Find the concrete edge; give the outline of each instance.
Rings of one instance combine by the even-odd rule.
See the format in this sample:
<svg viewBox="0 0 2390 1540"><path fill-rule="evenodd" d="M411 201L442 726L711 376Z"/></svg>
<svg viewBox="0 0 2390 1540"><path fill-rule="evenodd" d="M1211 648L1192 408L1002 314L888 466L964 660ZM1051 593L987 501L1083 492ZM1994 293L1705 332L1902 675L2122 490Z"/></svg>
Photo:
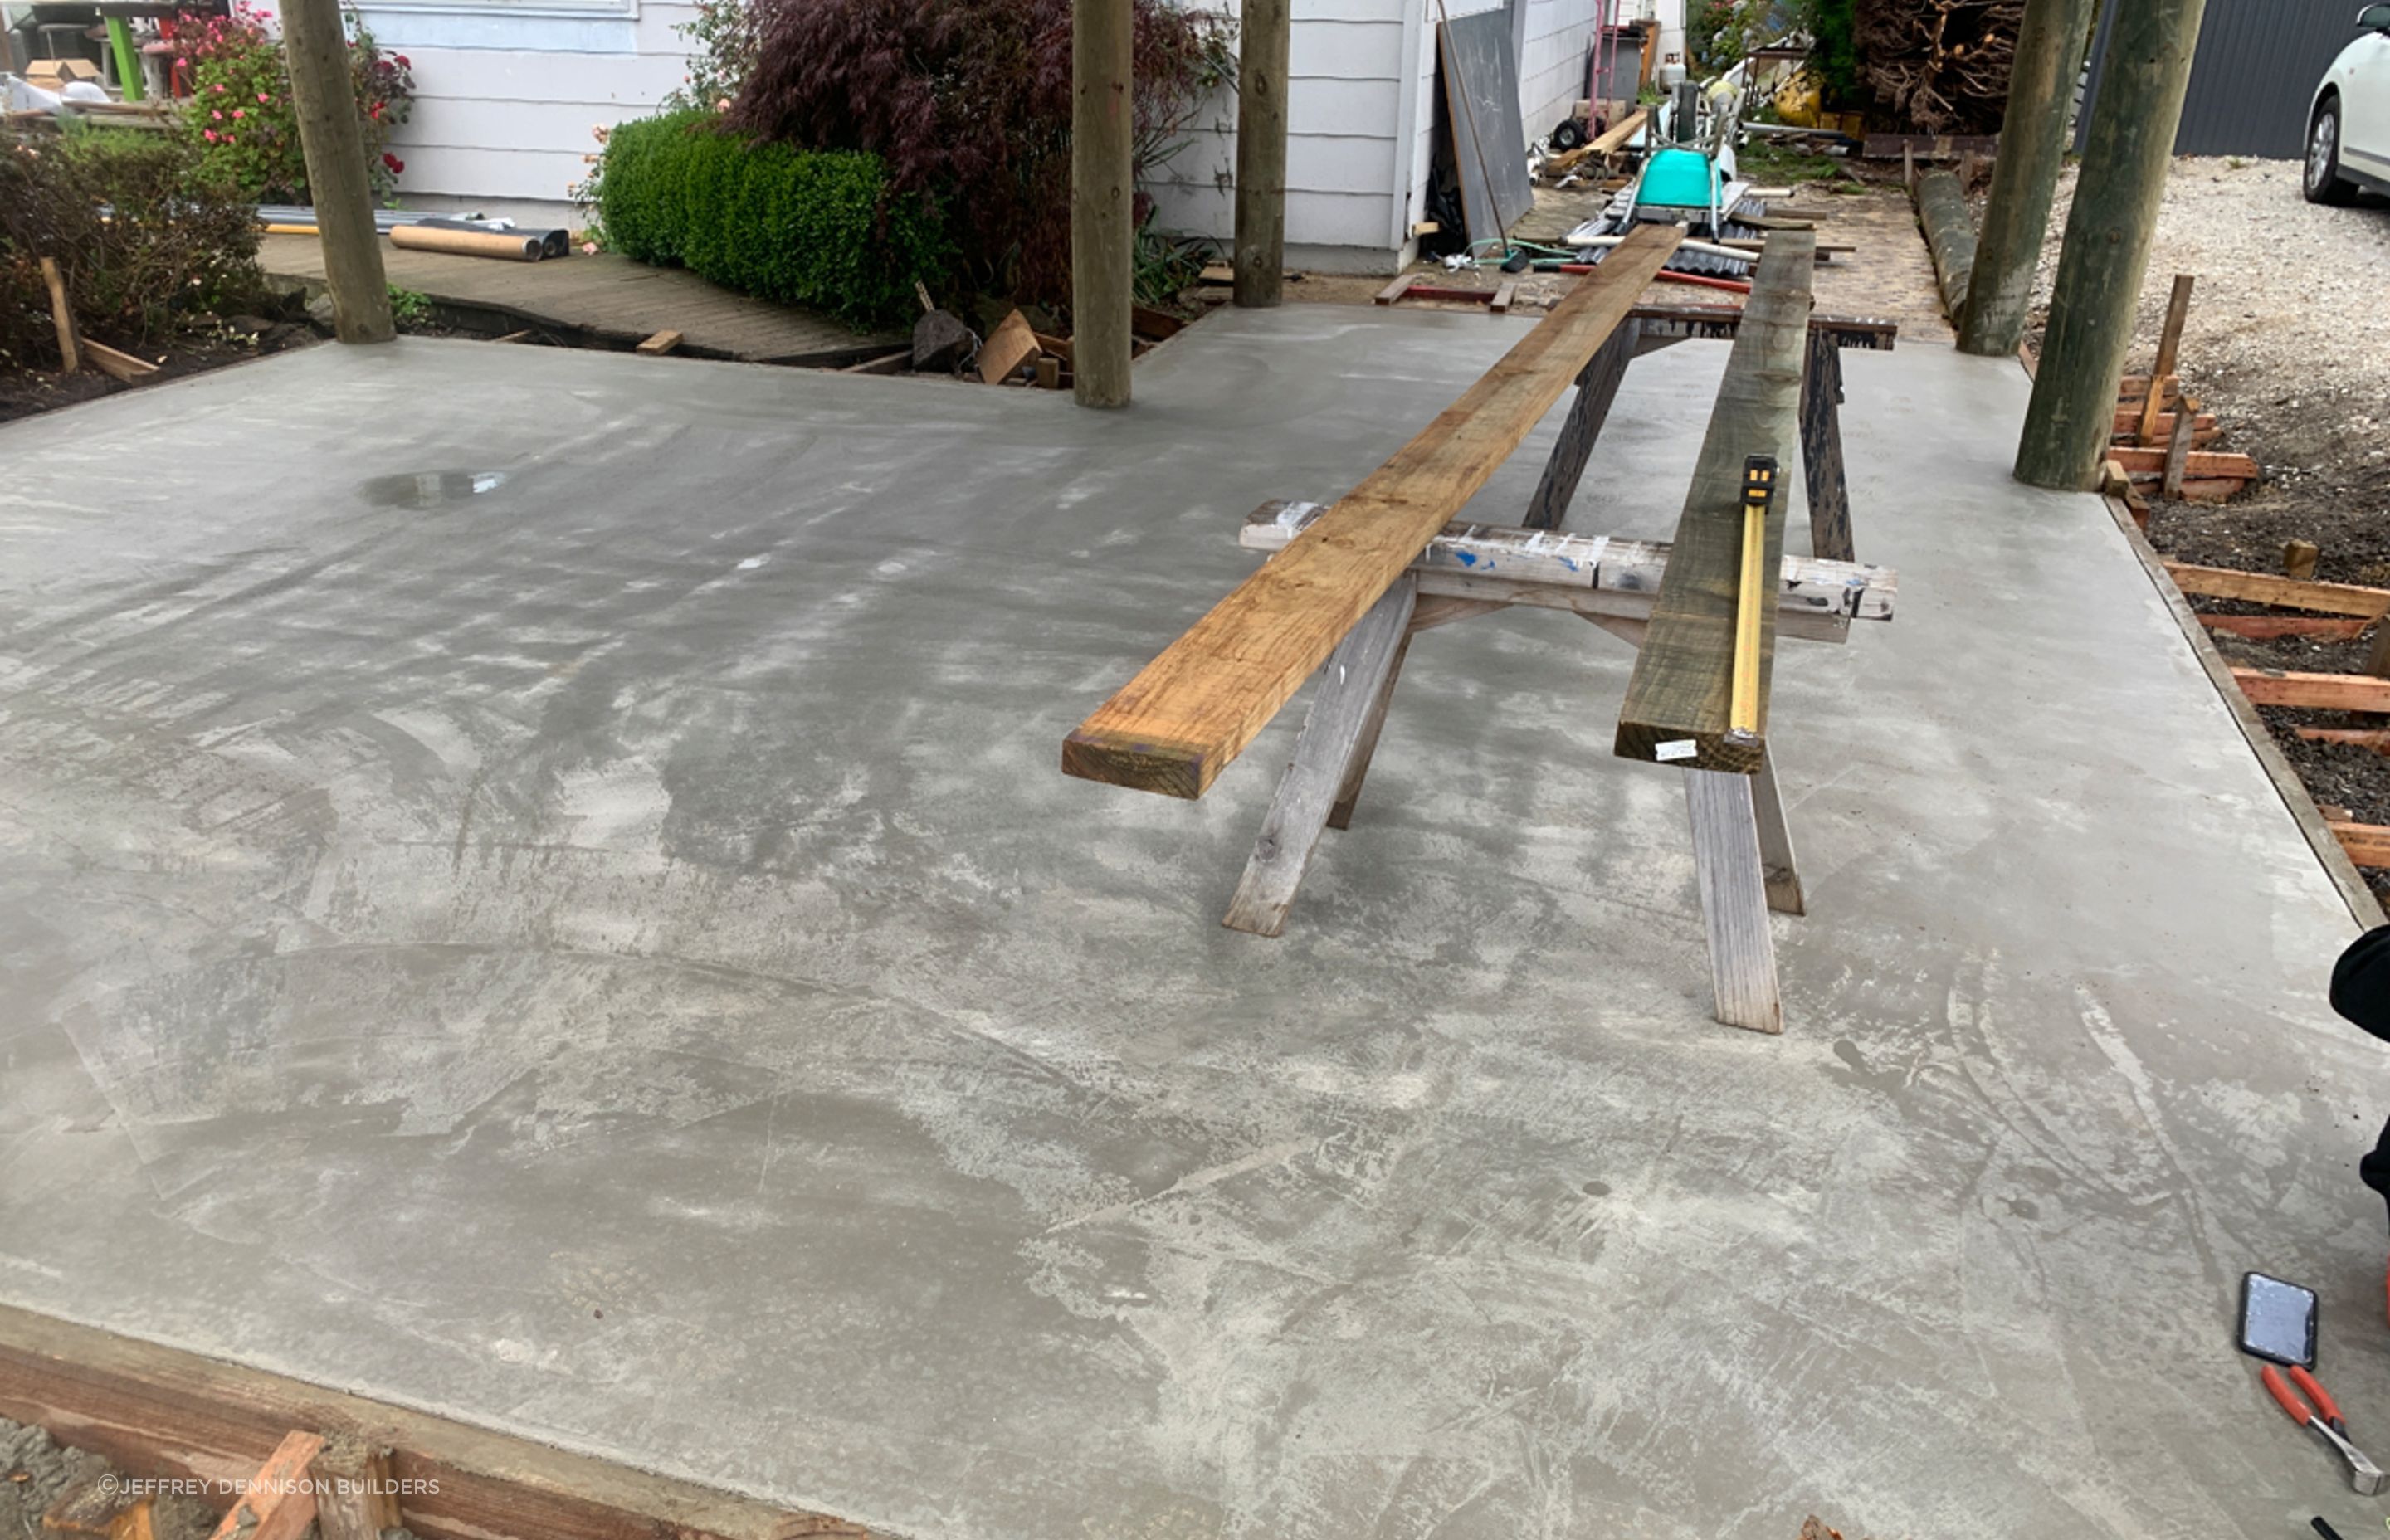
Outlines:
<svg viewBox="0 0 2390 1540"><path fill-rule="evenodd" d="M2346 853L2255 708L2232 679L2230 669L2130 515L2124 500L2104 494L2101 499L2180 630L2307 842L2361 929L2370 930L2390 921L2383 906Z"/></svg>

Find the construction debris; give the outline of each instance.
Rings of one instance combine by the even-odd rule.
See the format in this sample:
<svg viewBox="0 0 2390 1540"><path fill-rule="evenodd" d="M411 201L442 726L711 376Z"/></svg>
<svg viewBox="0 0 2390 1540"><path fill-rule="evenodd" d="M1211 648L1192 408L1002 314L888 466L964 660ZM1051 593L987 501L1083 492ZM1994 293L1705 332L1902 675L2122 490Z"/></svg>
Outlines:
<svg viewBox="0 0 2390 1540"><path fill-rule="evenodd" d="M1853 11L1854 39L1864 81L1896 122L1934 135L1993 135L2001 125L2024 3L2021 0L1858 0Z"/></svg>

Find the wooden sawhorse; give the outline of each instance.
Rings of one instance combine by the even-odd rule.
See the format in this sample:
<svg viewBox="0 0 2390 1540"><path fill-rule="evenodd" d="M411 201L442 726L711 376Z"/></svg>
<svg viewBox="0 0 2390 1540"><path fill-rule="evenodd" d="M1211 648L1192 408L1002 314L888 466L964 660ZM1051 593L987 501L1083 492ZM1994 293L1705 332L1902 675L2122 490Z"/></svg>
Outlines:
<svg viewBox="0 0 2390 1540"><path fill-rule="evenodd" d="M1412 635L1516 604L1571 610L1638 648L1643 646L1672 553L1671 545L1562 533L1561 525L1631 359L1689 339L1737 337L1743 313L1728 306L1638 307L1577 376L1577 393L1520 526L1450 525L1346 635L1319 673L1317 690L1224 923L1258 935L1279 935L1306 867L1325 829L1349 827ZM1751 772L1688 767L1686 780L1698 883L1712 966L1716 1018L1724 1023L1771 1033L1781 1031L1781 1005L1767 914L1805 912L1792 843L1774 766L1762 750ZM1783 556L1775 625L1789 635L1842 643L1853 620L1889 621L1897 591L1891 571L1857 565L1839 421L1842 348L1890 350L1897 335L1892 322L1815 315L1800 350L1798 423L1814 557ZM1264 552L1280 549L1325 508L1317 504L1269 503L1248 518L1240 543ZM1693 744L1660 742L1653 756L1663 763L1700 756Z"/></svg>

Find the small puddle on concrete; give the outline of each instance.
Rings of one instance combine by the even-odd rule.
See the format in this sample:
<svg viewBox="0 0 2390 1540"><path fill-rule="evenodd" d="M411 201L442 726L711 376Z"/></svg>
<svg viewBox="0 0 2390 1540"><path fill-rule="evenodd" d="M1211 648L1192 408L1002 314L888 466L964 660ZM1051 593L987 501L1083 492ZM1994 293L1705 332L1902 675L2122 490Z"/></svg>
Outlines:
<svg viewBox="0 0 2390 1540"><path fill-rule="evenodd" d="M361 492L368 503L382 507L433 509L460 505L495 491L508 481L508 473L492 471L443 470L370 478L362 483Z"/></svg>

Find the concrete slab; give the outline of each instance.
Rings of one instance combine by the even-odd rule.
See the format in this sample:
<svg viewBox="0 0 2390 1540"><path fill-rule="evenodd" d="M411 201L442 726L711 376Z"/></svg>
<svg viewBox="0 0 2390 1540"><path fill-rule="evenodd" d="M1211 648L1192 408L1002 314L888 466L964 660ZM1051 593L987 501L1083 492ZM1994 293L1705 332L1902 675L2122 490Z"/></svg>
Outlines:
<svg viewBox="0 0 2390 1540"><path fill-rule="evenodd" d="M2263 1266L2323 1292L2323 1367L2360 1436L2390 1427L2382 1211L2351 1170L2379 1112L2381 1054L2320 1001L2350 919L2100 506L2017 489L2005 474L2025 385L2014 367L1925 347L1847 360L1861 554L1903 571L1900 621L1785 657L1776 721L1814 914L1780 926L1791 1031L1773 1040L1712 1025L1678 784L1607 752L1627 652L1564 614L1509 612L1419 641L1356 827L1330 840L1281 942L1217 927L1297 712L1196 805L1063 779L1054 765L1066 729L1247 569L1233 532L1254 502L1349 486L1453 396L1525 323L1296 306L1209 322L1141 366L1135 410L1099 416L1040 393L432 342L310 351L0 429L0 1298L926 1536L1791 1536L1806 1512L1877 1536L2272 1534L2321 1511L2353 1535L2372 1521L2316 1444L2270 1408L2230 1341L2239 1273ZM1724 348L1693 343L1638 363L1574 522L1650 534L1670 527ZM1536 467L1523 457L1480 508L1523 507Z"/></svg>

